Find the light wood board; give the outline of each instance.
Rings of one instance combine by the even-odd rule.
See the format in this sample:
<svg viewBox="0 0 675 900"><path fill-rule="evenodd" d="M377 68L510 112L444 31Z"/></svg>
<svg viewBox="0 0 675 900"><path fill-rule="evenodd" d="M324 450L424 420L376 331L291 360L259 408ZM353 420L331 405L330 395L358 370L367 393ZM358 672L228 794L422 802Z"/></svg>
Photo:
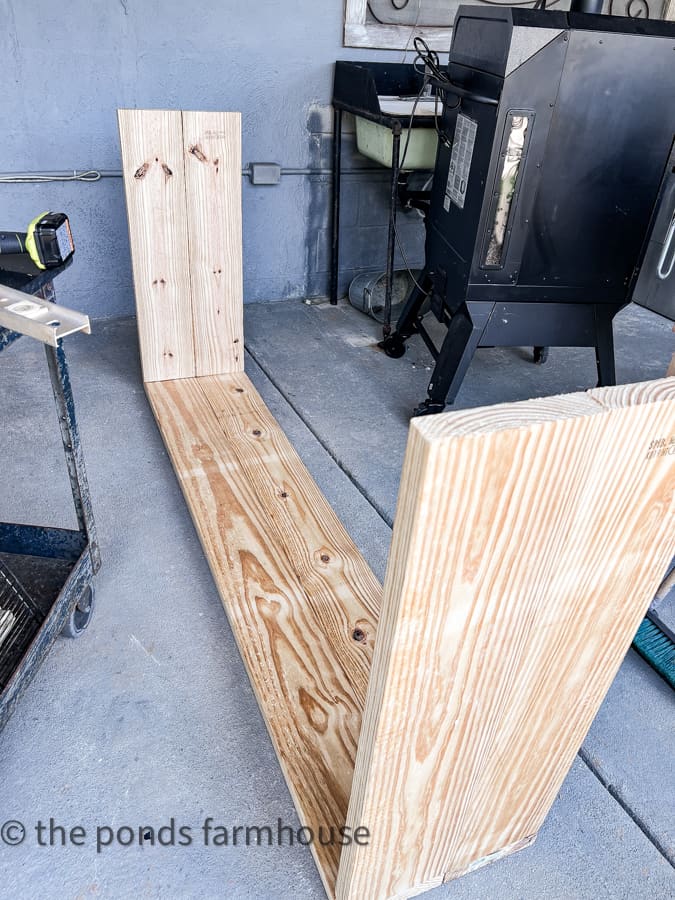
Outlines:
<svg viewBox="0 0 675 900"><path fill-rule="evenodd" d="M243 321L241 195L241 113L218 113L142 110L118 110L119 124L144 380L153 381L243 370Z"/></svg>
<svg viewBox="0 0 675 900"><path fill-rule="evenodd" d="M365 824L374 836L368 847L344 847L337 887L337 898L409 897L533 841L675 551L675 456L661 452L675 436L675 379L412 420L347 825Z"/></svg>
<svg viewBox="0 0 675 900"><path fill-rule="evenodd" d="M196 375L244 371L243 331L242 243L241 206L241 117L239 113L187 112L183 112L183 142L185 153L187 226L188 230Z"/></svg>
<svg viewBox="0 0 675 900"><path fill-rule="evenodd" d="M136 301L138 326L144 381L188 377L195 374L192 317L185 196L184 157L180 111L144 110L118 110L118 118Z"/></svg>
<svg viewBox="0 0 675 900"><path fill-rule="evenodd" d="M314 829L340 828L345 822L381 595L380 585L247 377L235 374L146 384L146 390L177 474L302 824ZM333 894L341 846L322 846L316 841L311 847L328 894Z"/></svg>

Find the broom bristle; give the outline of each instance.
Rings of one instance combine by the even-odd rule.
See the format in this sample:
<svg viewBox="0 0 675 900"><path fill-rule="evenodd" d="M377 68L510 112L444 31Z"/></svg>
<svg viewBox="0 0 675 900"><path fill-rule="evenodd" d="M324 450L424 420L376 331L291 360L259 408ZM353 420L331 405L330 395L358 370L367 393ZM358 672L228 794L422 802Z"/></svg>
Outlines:
<svg viewBox="0 0 675 900"><path fill-rule="evenodd" d="M652 622L645 617L638 630L633 641L633 646L642 657L675 689L675 643Z"/></svg>

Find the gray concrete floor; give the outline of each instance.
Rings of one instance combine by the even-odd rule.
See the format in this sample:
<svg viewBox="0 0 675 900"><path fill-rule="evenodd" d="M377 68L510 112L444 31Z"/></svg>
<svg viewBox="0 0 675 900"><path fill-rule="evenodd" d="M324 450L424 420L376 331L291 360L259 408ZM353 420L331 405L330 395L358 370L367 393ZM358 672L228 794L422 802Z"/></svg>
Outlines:
<svg viewBox="0 0 675 900"><path fill-rule="evenodd" d="M323 891L309 851L301 847L204 847L199 827L207 815L226 826L283 822L298 827L295 812L189 517L142 390L134 320L96 322L93 335L68 338L67 346L104 562L97 580L97 611L88 631L77 641L59 639L0 738L0 820L20 819L29 830L22 846L0 846L0 898L170 897L231 898L321 898ZM675 731L675 694L631 651L627 656L534 847L428 894L434 900L483 900L487 898L669 898L675 896L675 783L672 748ZM401 361L391 361L373 349L378 326L349 308L310 307L294 302L246 307L247 371L378 576L385 568L410 408L424 396L430 359L417 343ZM72 526L69 495L42 349L26 338L0 356L3 407L1 520ZM554 349L545 367L532 366L524 349L479 351L459 396L458 407L587 388L594 380L592 351ZM673 350L669 323L631 307L616 322L619 380L641 380L662 375ZM191 846L95 847L96 826L162 826L172 819L193 829ZM37 846L34 826L52 817L57 825L85 828L85 846Z"/></svg>

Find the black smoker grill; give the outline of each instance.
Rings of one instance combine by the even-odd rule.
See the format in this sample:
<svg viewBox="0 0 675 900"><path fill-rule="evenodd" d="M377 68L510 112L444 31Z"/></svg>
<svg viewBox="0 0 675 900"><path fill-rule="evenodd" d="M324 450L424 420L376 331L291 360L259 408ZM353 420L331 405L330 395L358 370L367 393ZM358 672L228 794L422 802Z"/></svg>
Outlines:
<svg viewBox="0 0 675 900"><path fill-rule="evenodd" d="M612 319L631 300L659 195L670 171L668 162L675 136L675 23L562 12L463 6L457 11L446 81L433 83L443 102L439 146L426 219L426 260L424 269L403 310L395 330L381 345L390 356L402 356L409 336L419 331L437 360L427 395L416 414L437 412L454 399L477 346L533 346L540 359L548 345L596 347L599 385L615 384ZM422 307L429 296L434 315L447 326L447 335L438 351L422 324Z"/></svg>

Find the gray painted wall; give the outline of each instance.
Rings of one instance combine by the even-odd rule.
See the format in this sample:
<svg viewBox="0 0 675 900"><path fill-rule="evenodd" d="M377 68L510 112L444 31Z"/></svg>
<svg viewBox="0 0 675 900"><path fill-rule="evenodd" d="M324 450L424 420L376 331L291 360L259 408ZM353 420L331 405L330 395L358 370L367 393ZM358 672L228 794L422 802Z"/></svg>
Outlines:
<svg viewBox="0 0 675 900"><path fill-rule="evenodd" d="M343 0L259 0L249 3L160 0L74 0L60 5L48 0L0 0L3 24L0 45L6 74L4 132L0 147L0 171L48 171L77 168L120 169L116 107L241 110L243 115L243 161L276 161L289 168L330 165L332 63L337 58L401 59L401 52L351 50L342 48ZM122 181L117 177L92 184L0 185L0 227L19 229L43 209L68 212L78 248L74 265L60 278L57 288L60 300L98 317L132 313L133 297ZM245 299L250 302L327 294L329 180L321 176L285 176L278 187L256 187L243 180ZM343 290L356 270L383 268L386 239L387 174L382 169L369 176L345 178ZM412 265L421 260L423 233L418 215L402 217L401 228ZM364 165L363 158L346 155L344 165Z"/></svg>

